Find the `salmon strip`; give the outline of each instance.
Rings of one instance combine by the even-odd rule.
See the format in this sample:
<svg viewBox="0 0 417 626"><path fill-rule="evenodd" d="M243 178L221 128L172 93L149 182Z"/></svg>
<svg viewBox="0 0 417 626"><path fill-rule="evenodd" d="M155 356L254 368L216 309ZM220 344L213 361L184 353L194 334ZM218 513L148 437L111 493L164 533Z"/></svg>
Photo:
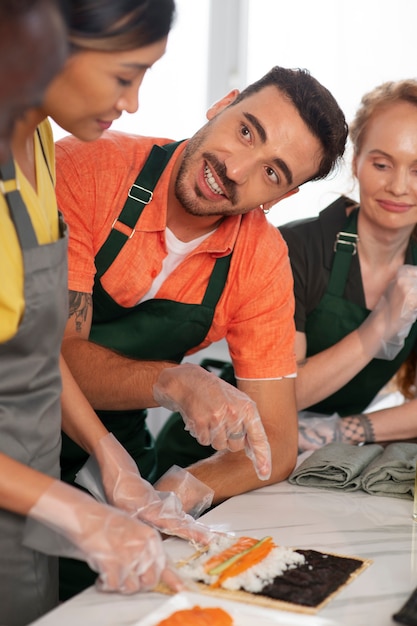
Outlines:
<svg viewBox="0 0 417 626"><path fill-rule="evenodd" d="M211 587L220 587L224 581L228 578L236 576L246 571L246 570L263 561L276 545L273 541L271 537L269 537L261 544L247 553L243 555L220 574L216 582L211 585Z"/></svg>
<svg viewBox="0 0 417 626"><path fill-rule="evenodd" d="M227 612L220 608L214 607L203 608L197 605L190 609L185 609L177 611L167 618L159 622L156 626L233 626L233 621L231 617Z"/></svg>
<svg viewBox="0 0 417 626"><path fill-rule="evenodd" d="M226 561L230 558L249 548L250 548L259 541L250 537L240 537L233 545L219 553L215 555L206 561L204 568L206 572L208 572L215 567Z"/></svg>

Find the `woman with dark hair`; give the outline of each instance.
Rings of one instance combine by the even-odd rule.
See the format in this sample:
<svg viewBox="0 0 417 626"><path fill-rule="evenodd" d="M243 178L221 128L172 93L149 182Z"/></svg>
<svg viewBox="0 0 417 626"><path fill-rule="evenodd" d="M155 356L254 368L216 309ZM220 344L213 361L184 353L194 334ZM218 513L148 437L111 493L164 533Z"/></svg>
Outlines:
<svg viewBox="0 0 417 626"><path fill-rule="evenodd" d="M67 50L64 21L59 9L59 3L54 0L3 0L0 4L0 163L10 155L10 142L15 122L28 107L35 106L42 98L44 90L49 82L62 66L66 57Z"/></svg>
<svg viewBox="0 0 417 626"><path fill-rule="evenodd" d="M75 383L60 356L61 339L67 318L67 240L65 228L58 214L54 189L54 145L48 115L70 132L85 140L95 140L123 110L134 111L137 107L137 92L146 71L164 52L174 13L174 0L74 1L68 4L70 55L61 72L50 84L41 106L30 110L16 123L11 143L13 158L0 167L0 253L2 278L0 288L0 496L0 622L13 626L23 626L54 606L57 601L58 582L56 558L45 558L38 550L23 545L25 516L53 530L70 548L69 554L87 561L99 575L99 588L129 593L153 587L162 575L174 589L179 584L178 577L167 569L161 540L157 532L137 519L150 504L157 519L162 503L153 488L141 478L129 456L112 440ZM59 481L59 457L61 445L61 400L63 411L63 429L98 460L110 506L99 503L81 491ZM168 514L161 525L168 530L173 524L178 535L189 536L188 523L195 523L179 509L176 502L169 499L163 505ZM32 538L25 544L48 550L48 545Z"/></svg>
<svg viewBox="0 0 417 626"><path fill-rule="evenodd" d="M62 70L50 84L41 105L32 111L21 125L19 134L14 141L14 152L17 159L16 151L24 152L32 140L35 124L40 124L50 117L65 130L83 140L89 141L99 137L123 111L134 112L138 107L138 91L146 72L165 52L168 34L174 18L174 0L102 0L98 2L91 0L70 0L69 31L70 55Z"/></svg>

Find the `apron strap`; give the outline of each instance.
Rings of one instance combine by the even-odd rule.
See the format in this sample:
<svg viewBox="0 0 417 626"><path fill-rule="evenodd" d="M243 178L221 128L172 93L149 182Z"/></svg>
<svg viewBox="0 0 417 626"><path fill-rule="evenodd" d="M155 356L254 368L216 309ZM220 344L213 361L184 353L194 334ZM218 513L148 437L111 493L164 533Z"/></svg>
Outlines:
<svg viewBox="0 0 417 626"><path fill-rule="evenodd" d="M202 303L202 305L206 306L214 310L223 292L226 282L229 270L232 254L232 252L228 255L217 259L213 270L210 277L209 281Z"/></svg>
<svg viewBox="0 0 417 626"><path fill-rule="evenodd" d="M0 167L0 192L2 192L8 204L11 217L17 232L21 247L24 251L38 246L38 242L31 220L24 202L20 193L19 183L16 178L15 166L12 158Z"/></svg>
<svg viewBox="0 0 417 626"><path fill-rule="evenodd" d="M413 262L413 265L417 265L417 242L413 240L411 240L411 250Z"/></svg>
<svg viewBox="0 0 417 626"><path fill-rule="evenodd" d="M36 130L37 135L43 156L53 187L55 188L55 183L46 153L45 147L44 147L39 127L37 127Z"/></svg>
<svg viewBox="0 0 417 626"><path fill-rule="evenodd" d="M344 230L337 233L336 239L334 245L334 257L328 285L327 293L331 294L335 296L342 297L343 295L352 259L357 252L357 243L359 240L357 233L357 221L358 209L352 211L344 226Z"/></svg>
<svg viewBox="0 0 417 626"><path fill-rule="evenodd" d="M135 232L135 226L145 206L152 201L154 189L172 154L182 141L160 146L154 145L147 160L130 189L124 206L119 216L113 222L109 236L96 255L95 260L98 279L102 276L111 265L128 239L132 237ZM127 235L114 228L118 221L131 229L131 233Z"/></svg>
<svg viewBox="0 0 417 626"><path fill-rule="evenodd" d="M327 292L336 296L342 297L349 272L352 257L357 253L357 244L359 240L357 233L357 221L358 209L354 209L348 218L344 226L344 230L337 233L334 248L335 253L329 281ZM410 242L413 265L417 265L417 241L411 240Z"/></svg>

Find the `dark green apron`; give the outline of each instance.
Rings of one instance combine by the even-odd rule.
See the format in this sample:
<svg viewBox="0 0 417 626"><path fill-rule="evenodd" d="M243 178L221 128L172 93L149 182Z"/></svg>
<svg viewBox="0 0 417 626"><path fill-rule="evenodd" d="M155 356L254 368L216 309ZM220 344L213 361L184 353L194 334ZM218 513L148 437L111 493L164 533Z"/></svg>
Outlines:
<svg viewBox="0 0 417 626"><path fill-rule="evenodd" d="M90 340L131 358L143 360L158 360L180 362L189 350L199 345L205 338L211 326L216 306L226 283L232 254L217 259L212 272L201 304L189 304L163 299L148 300L132 307L123 307L116 303L101 285L101 278L113 262L129 237L113 228L95 258L96 276L93 291L93 317ZM137 410L121 411L96 411L108 430L113 433L135 460L143 477L153 482L156 472L156 456L153 439L146 426L146 408ZM178 143L162 146L154 146L144 166L130 190L126 202L117 220L131 228L132 232L144 208L152 199L153 190ZM72 484L76 474L88 458L86 453L68 438L64 436L61 459L63 479ZM79 570L67 572L65 564L61 565L61 599L65 599L94 582L95 575L92 571L88 580L81 581L81 566L87 567L82 563L73 561L73 565ZM80 586L73 578L79 578Z"/></svg>
<svg viewBox="0 0 417 626"><path fill-rule="evenodd" d="M361 325L371 311L345 299L344 292L352 257L356 252L358 210L354 210L348 218L343 229L337 236L335 244L335 253L327 290L317 307L308 317L306 323L307 357L312 356L332 346ZM322 401L305 409L326 414L338 413L341 417L360 413L367 407L381 389L394 375L413 349L417 338L417 323L414 323L403 348L394 360L390 361L379 359L374 359L341 389ZM411 244L413 264L417 266L417 246L413 241Z"/></svg>

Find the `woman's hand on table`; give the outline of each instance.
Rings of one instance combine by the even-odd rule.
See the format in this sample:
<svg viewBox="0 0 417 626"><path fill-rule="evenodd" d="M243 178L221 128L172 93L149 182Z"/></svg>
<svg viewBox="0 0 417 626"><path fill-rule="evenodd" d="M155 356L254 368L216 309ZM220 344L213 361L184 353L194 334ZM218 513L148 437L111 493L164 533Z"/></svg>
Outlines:
<svg viewBox="0 0 417 626"><path fill-rule="evenodd" d="M374 441L374 436L371 422L368 415L363 414L345 417L342 418L336 413L330 416L325 415L312 417L304 416L299 416L298 423L299 434L298 439L298 453L308 450L314 450L320 448L329 443L336 442L341 442L353 445Z"/></svg>
<svg viewBox="0 0 417 626"><path fill-rule="evenodd" d="M308 450L315 450L322 447L327 444L338 440L340 432L340 417L336 414L331 416L315 417L299 417L298 422L298 453Z"/></svg>

